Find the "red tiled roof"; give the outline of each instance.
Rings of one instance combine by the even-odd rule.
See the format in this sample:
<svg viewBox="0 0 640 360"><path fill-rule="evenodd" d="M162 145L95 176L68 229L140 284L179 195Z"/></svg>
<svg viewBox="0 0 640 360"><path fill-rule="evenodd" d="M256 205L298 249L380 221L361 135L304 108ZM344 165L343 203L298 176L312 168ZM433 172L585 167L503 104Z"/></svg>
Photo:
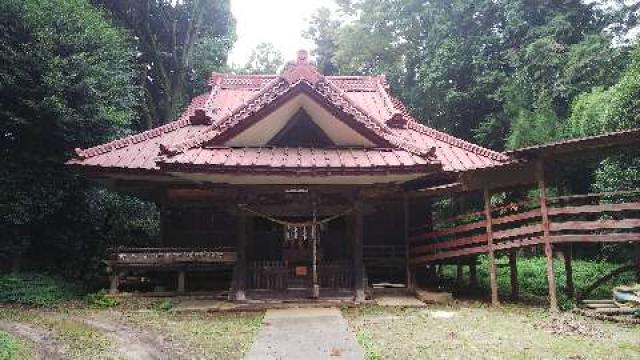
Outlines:
<svg viewBox="0 0 640 360"><path fill-rule="evenodd" d="M322 105L334 115L383 149L322 149L327 156L345 155L355 152L367 155L354 158L353 168L393 168L393 163L371 162L370 157L387 159L391 153L409 160L397 166L414 169L440 163L444 171L454 172L499 165L509 160L507 155L487 149L424 126L414 119L399 100L391 96L384 76L322 76L305 58L289 65L282 75L249 75L215 74L210 78L211 91L195 98L178 120L148 131L84 150L76 149L77 157L67 162L74 165L101 168L139 170L156 170L179 166L184 169L189 164L222 167L235 162L251 168L262 166L277 169L282 168L278 159L295 155L287 164L295 164L300 169L328 168L316 165L309 167L307 161L323 163L315 154L318 149L299 150L314 153L311 157L301 156L297 149L245 148L214 148L210 146L222 146L225 141L252 124L297 93L304 93ZM262 155L254 161L240 161L239 157L258 153ZM347 160L339 165L341 169L351 167L351 159ZM270 165L266 163L265 151L272 154ZM220 154L227 156L222 163Z"/></svg>
<svg viewBox="0 0 640 360"><path fill-rule="evenodd" d="M403 150L395 149L334 148L246 147L237 148L223 147L197 147L168 158L162 159L159 163L161 169L168 170L180 170L204 172L236 172L243 169L253 172L263 170L273 173L343 173L408 172L428 171L434 168L434 163L422 157Z"/></svg>

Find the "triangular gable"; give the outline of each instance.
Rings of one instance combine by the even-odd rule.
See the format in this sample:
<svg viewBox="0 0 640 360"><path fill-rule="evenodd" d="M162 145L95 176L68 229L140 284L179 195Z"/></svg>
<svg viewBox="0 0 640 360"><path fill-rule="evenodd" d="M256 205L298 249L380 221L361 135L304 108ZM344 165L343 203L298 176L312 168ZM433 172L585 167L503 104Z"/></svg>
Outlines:
<svg viewBox="0 0 640 360"><path fill-rule="evenodd" d="M282 147L326 147L335 146L335 144L323 130L315 123L304 109L300 109L287 123L267 144L271 146Z"/></svg>
<svg viewBox="0 0 640 360"><path fill-rule="evenodd" d="M263 97L258 97L253 101L249 101L245 107L234 112L234 116L230 116L227 120L219 123L220 133L208 140L204 144L238 146L262 145L270 139L252 139L261 134L267 135L270 128L271 132L280 130L292 115L301 108L311 114L313 119L336 144L346 146L385 147L397 147L386 138L381 126L361 112L361 118L354 117L343 104L337 104L327 97L319 87L304 80L300 80L287 87L285 91L278 91L282 85L276 84L272 91L266 91ZM282 77L282 82L289 84L288 80ZM246 135L252 130L252 135Z"/></svg>
<svg viewBox="0 0 640 360"><path fill-rule="evenodd" d="M211 129L202 135L183 142L164 147L163 152L170 155L179 153L191 148L207 145L232 146L252 146L246 141L238 142L230 141L250 128L301 95L337 119L333 126L346 125L350 132L355 133L367 140L359 146L394 148L403 149L421 156L431 156L433 148L426 149L417 147L407 142L392 132L383 124L369 116L367 112L360 108L346 97L343 90L335 86L322 75L307 61L306 54L299 54L298 61L294 63L290 63L280 77L274 79L262 90L237 109L224 115L214 122ZM335 137L330 133L331 129L322 128L335 143ZM345 131L335 131L336 135ZM299 109L294 107L292 114Z"/></svg>
<svg viewBox="0 0 640 360"><path fill-rule="evenodd" d="M389 142L372 131L350 119L344 113L336 112L334 108L321 99L306 86L301 84L302 89L297 88L287 95L275 100L264 112L258 111L253 119L249 118L236 124L225 132L218 135L207 144L222 146L264 146L281 131L289 125L289 121L300 111L307 112L311 123L322 131L336 146L349 147L389 147Z"/></svg>

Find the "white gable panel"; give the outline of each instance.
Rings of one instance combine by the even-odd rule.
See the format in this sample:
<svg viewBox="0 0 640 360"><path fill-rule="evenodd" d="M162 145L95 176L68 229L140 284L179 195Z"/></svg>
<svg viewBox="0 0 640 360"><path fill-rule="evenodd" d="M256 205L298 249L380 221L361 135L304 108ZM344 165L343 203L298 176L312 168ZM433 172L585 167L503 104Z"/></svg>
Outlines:
<svg viewBox="0 0 640 360"><path fill-rule="evenodd" d="M296 112L302 108L307 112L312 119L327 135L336 145L341 146L364 147L373 147L376 145L332 115L320 105L306 95L298 95L274 111L251 126L227 141L224 145L232 147L264 146L283 128Z"/></svg>

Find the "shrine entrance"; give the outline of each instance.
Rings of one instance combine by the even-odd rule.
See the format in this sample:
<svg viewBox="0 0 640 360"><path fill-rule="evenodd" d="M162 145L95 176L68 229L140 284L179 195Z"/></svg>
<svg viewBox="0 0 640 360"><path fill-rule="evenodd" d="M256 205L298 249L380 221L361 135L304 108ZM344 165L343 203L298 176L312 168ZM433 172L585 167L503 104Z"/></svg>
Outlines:
<svg viewBox="0 0 640 360"><path fill-rule="evenodd" d="M248 267L247 276L247 287L249 291L268 292L272 294L276 291L289 298L317 298L321 296L334 295L343 290L349 295L353 290L353 263L351 256L353 252L348 221L349 208L331 216L319 216L315 214L303 217L288 216L284 217L274 217L246 207L244 211L251 215L251 231L247 248Z"/></svg>

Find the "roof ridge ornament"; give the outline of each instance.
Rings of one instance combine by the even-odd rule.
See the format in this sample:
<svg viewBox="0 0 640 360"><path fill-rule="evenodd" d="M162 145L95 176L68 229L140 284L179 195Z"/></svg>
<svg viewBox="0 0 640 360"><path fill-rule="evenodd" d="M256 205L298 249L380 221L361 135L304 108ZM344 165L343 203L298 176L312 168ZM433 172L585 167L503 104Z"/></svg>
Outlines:
<svg viewBox="0 0 640 360"><path fill-rule="evenodd" d="M194 110L194 114L189 117L190 123L193 125L211 125L212 121L211 117L207 114L205 109L201 108Z"/></svg>
<svg viewBox="0 0 640 360"><path fill-rule="evenodd" d="M291 61L286 64L280 76L290 84L292 84L301 80L305 80L311 84L314 85L324 77L317 69L315 65L309 61L307 50L297 50L297 57L296 61Z"/></svg>

